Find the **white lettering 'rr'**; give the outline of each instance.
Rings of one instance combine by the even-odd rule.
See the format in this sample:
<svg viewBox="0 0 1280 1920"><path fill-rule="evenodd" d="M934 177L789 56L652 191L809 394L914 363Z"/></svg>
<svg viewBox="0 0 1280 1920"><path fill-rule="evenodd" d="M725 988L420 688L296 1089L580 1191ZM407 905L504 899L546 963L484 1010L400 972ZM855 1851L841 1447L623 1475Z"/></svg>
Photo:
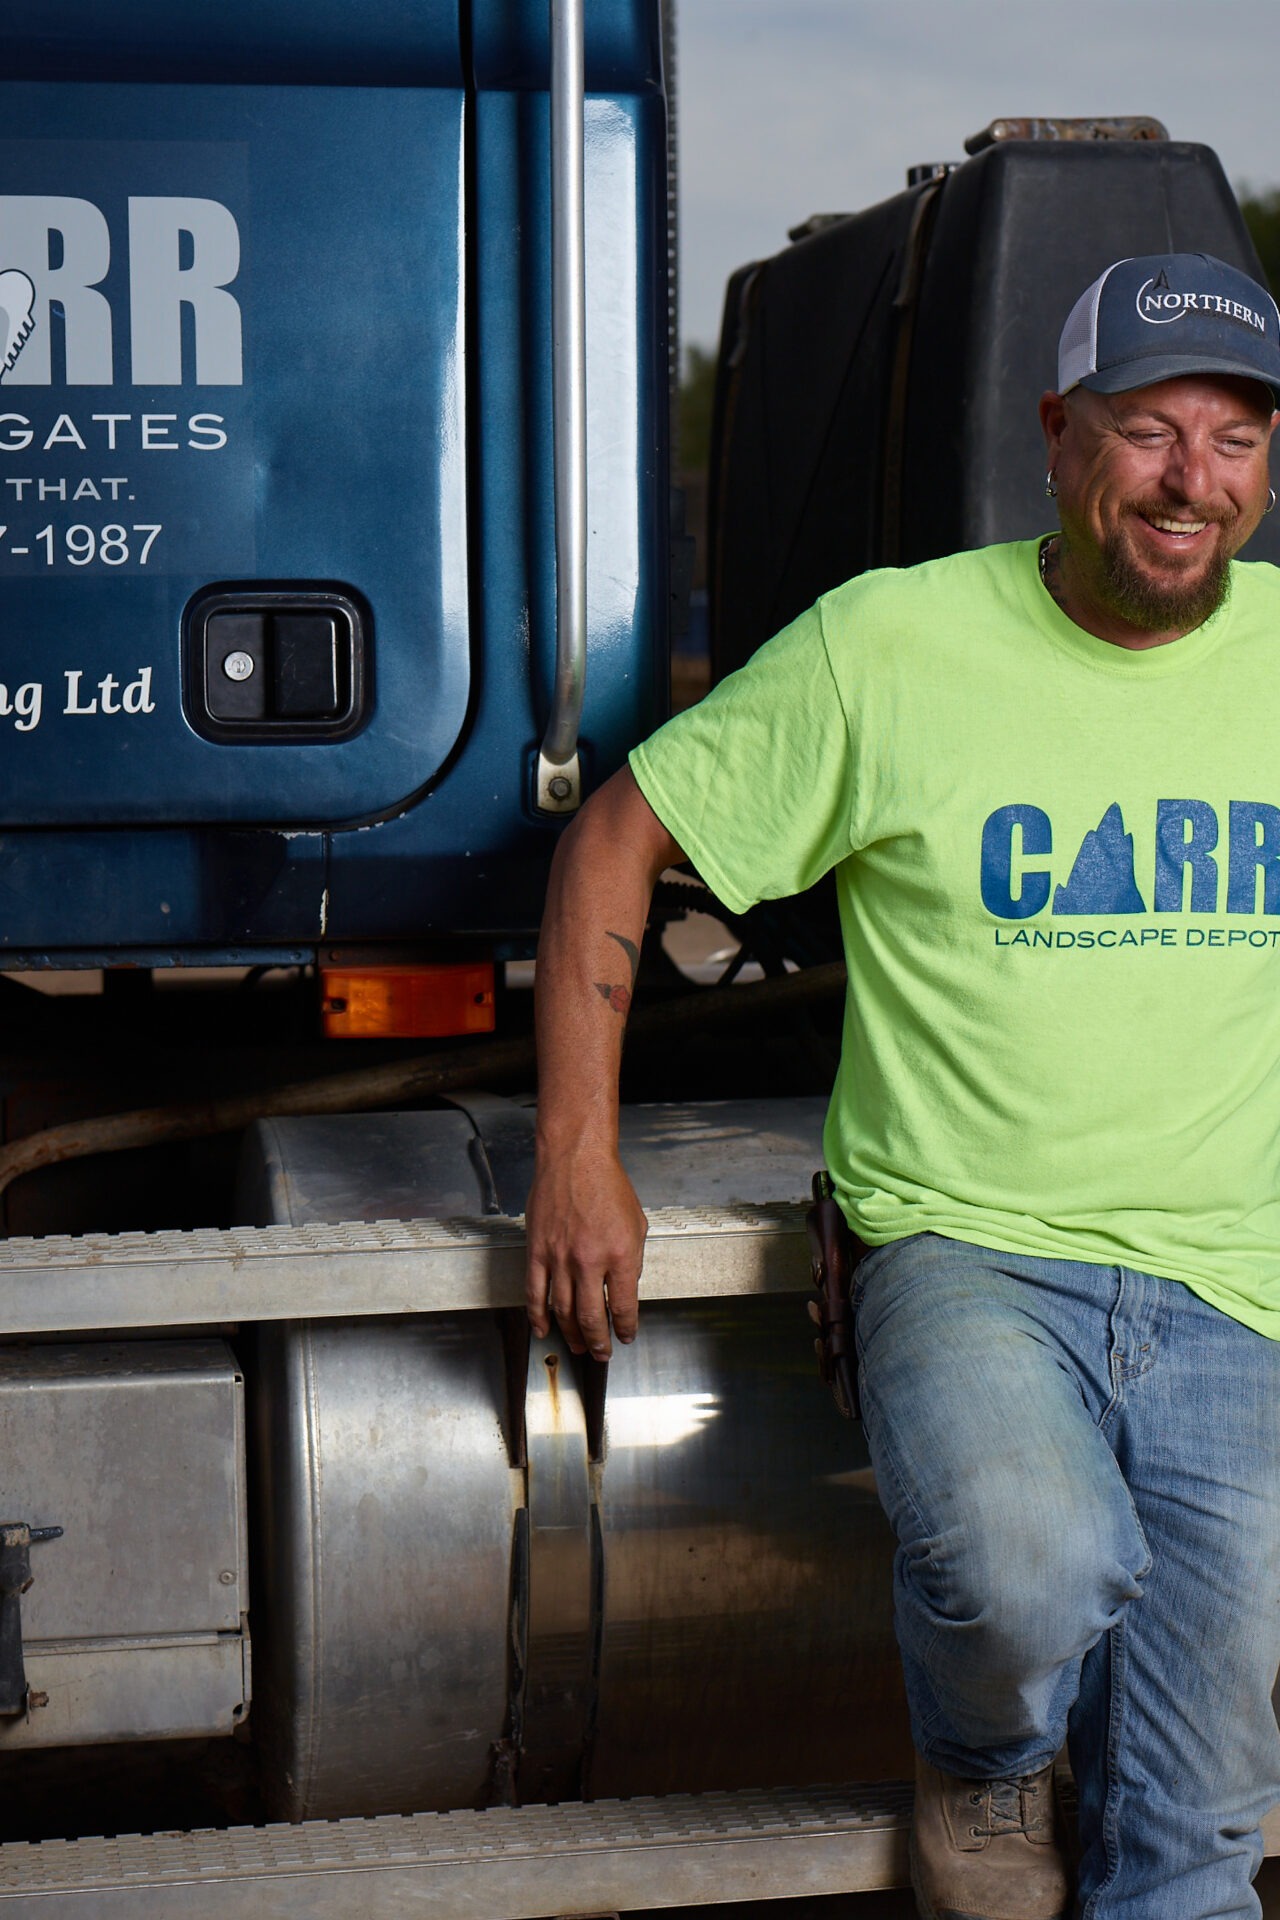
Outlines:
<svg viewBox="0 0 1280 1920"><path fill-rule="evenodd" d="M200 196L130 196L128 204L129 320L132 381L141 387L180 386L193 369L183 367L183 310L190 312L196 385L243 385L242 317L239 302L228 289L240 271L240 233L232 212L220 202ZM22 341L0 372L6 386L48 387L60 373L68 386L112 386L114 379L113 313L101 286L111 266L111 234L101 209L84 198L62 195L0 195L0 267L12 288L23 282Z"/></svg>

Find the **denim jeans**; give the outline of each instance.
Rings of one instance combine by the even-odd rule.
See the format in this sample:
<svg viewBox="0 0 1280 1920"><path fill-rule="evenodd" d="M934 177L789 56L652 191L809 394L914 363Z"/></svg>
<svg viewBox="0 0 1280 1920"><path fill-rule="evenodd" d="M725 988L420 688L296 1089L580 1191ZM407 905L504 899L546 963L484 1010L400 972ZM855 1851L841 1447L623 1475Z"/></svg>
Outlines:
<svg viewBox="0 0 1280 1920"><path fill-rule="evenodd" d="M1205 1304L1182 1285L1125 1268L1010 1255L924 1233L874 1250L857 1270L857 1341L865 1425L881 1497L897 1535L895 1611L915 1741L926 1760L950 1773L985 1779L1038 1771L1068 1741L1080 1802L1082 1920L1256 1920L1260 1817L1280 1798L1280 1741L1270 1695L1280 1655L1280 1347Z"/></svg>

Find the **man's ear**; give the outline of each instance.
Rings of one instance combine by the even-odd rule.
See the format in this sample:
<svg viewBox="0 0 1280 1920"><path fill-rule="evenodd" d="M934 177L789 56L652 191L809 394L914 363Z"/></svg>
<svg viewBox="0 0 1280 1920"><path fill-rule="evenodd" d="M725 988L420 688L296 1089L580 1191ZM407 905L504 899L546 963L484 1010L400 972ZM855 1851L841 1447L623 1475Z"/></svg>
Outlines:
<svg viewBox="0 0 1280 1920"><path fill-rule="evenodd" d="M1045 439L1048 462L1051 468L1058 459L1067 416L1067 410L1064 396L1047 390L1042 396L1039 405L1039 416Z"/></svg>

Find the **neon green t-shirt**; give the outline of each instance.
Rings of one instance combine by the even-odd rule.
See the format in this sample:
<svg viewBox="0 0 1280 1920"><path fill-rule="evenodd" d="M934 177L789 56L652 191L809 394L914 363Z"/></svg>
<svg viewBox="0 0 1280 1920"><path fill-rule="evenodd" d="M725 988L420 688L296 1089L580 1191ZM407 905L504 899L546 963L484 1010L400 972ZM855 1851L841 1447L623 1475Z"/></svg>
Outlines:
<svg viewBox="0 0 1280 1920"><path fill-rule="evenodd" d="M706 698L635 750L630 763L644 794L713 890L733 910L801 890L834 867L850 981L840 1063L823 1145L852 1227L872 1245L924 1230L1004 1250L1136 1267L1178 1281L1259 1332L1280 1339L1280 569L1234 562L1229 598L1203 627L1167 646L1131 652L1086 633L1059 611L1039 579L1035 540L863 576L823 598Z"/></svg>

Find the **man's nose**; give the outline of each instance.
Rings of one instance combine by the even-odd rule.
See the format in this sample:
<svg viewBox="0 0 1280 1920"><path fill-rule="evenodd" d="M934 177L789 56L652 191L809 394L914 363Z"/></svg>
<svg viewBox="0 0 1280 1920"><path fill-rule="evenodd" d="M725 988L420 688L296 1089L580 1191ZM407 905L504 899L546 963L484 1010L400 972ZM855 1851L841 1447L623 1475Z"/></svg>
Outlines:
<svg viewBox="0 0 1280 1920"><path fill-rule="evenodd" d="M1206 442L1198 439L1184 439L1177 442L1167 458L1163 477L1166 487L1183 501L1204 500L1212 488L1210 450Z"/></svg>

